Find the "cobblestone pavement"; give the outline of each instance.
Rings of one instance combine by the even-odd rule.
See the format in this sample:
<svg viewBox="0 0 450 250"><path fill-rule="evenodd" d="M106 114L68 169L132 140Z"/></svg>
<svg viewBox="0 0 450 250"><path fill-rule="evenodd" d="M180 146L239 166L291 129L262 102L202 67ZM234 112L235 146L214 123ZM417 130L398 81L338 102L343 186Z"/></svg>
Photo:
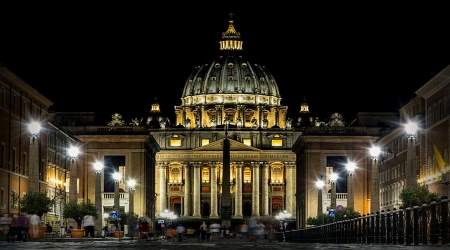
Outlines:
<svg viewBox="0 0 450 250"><path fill-rule="evenodd" d="M225 240L206 242L189 241L179 242L158 242L127 240L97 241L88 241L76 242L72 241L66 242L18 242L14 243L0 242L0 249L25 249L29 250L36 249L62 249L66 250L75 249L92 249L94 248L111 250L118 249L124 250L129 249L169 249L186 250L193 249L197 250L214 248L221 249L356 249L354 250L365 249L375 250L382 249L409 249L412 247L402 246L372 245L364 245L350 244L346 245L328 244L309 244L291 243L269 242L266 241L252 242L237 240ZM449 249L448 246L415 246L414 249L420 250L431 249Z"/></svg>

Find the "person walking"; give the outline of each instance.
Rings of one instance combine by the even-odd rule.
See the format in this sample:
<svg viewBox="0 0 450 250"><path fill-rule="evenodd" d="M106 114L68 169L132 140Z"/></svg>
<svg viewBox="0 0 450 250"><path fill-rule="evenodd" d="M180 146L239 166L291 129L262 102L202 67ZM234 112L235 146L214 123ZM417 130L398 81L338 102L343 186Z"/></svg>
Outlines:
<svg viewBox="0 0 450 250"><path fill-rule="evenodd" d="M83 226L85 230L85 236L88 237L94 237L95 225L94 217L91 215L85 215L83 218Z"/></svg>
<svg viewBox="0 0 450 250"><path fill-rule="evenodd" d="M176 232L178 240L180 243L183 239L183 235L185 232L185 227L183 225L179 224L178 224L176 228Z"/></svg>
<svg viewBox="0 0 450 250"><path fill-rule="evenodd" d="M202 241L205 240L207 231L208 229L208 227L205 221L203 221L200 227L200 238Z"/></svg>

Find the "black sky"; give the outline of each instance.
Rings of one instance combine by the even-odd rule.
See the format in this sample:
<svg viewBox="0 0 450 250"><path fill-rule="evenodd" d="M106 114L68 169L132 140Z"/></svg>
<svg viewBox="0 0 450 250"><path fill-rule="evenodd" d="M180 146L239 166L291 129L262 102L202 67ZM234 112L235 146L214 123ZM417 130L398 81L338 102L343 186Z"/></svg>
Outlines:
<svg viewBox="0 0 450 250"><path fill-rule="evenodd" d="M334 4L321 3L313 6L305 5L263 4L259 2L228 4L224 1L208 2L194 4L160 3L107 5L75 4L59 5L52 3L29 6L1 6L0 61L41 92L55 102L54 111L95 111L107 114L115 111L135 113L145 111L154 97L158 97L167 113L174 113L173 105L178 104L185 80L195 65L209 62L216 56L218 35L225 29L227 14L231 11L236 13L238 30L244 35L246 53L250 61L266 65L276 78L285 104L289 105L290 112L295 113L304 95L309 100L312 110L321 112L330 111L352 112L363 111L395 111L411 97L415 90L450 63L449 15L445 6L376 5Z"/></svg>

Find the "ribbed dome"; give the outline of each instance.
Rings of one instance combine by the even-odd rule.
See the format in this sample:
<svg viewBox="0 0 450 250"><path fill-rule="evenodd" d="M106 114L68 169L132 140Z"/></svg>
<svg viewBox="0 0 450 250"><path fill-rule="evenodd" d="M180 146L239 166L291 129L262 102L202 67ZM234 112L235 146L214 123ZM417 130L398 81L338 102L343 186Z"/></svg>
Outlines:
<svg viewBox="0 0 450 250"><path fill-rule="evenodd" d="M182 98L190 96L216 94L251 94L271 96L276 97L280 97L278 87L274 78L263 66L256 64L252 64L245 60L239 55L222 55L215 61L211 63L196 67L194 71L187 80L184 88Z"/></svg>

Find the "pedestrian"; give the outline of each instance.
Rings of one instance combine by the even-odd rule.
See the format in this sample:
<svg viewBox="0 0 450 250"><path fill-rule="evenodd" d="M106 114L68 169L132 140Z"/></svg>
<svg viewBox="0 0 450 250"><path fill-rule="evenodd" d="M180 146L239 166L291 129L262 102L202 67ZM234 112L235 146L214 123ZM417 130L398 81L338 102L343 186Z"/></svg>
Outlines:
<svg viewBox="0 0 450 250"><path fill-rule="evenodd" d="M48 221L46 224L46 233L52 233L52 227L49 223Z"/></svg>
<svg viewBox="0 0 450 250"><path fill-rule="evenodd" d="M29 221L28 216L27 218L26 213L22 213L24 214L19 215L16 222L17 230L17 240L24 241L25 241L28 239Z"/></svg>
<svg viewBox="0 0 450 250"><path fill-rule="evenodd" d="M183 225L179 224L178 224L176 228L176 232L177 236L179 242L181 242L183 238L183 234L185 233L185 227Z"/></svg>
<svg viewBox="0 0 450 250"><path fill-rule="evenodd" d="M200 238L202 241L205 240L207 231L208 229L208 227L205 221L203 221L200 227Z"/></svg>
<svg viewBox="0 0 450 250"><path fill-rule="evenodd" d="M39 234L40 218L38 215L34 214L32 214L29 218L30 229L29 233L32 239L37 239L39 238Z"/></svg>
<svg viewBox="0 0 450 250"><path fill-rule="evenodd" d="M86 215L83 217L83 221L82 223L85 230L85 236L88 237L94 237L95 225L94 217L91 215Z"/></svg>
<svg viewBox="0 0 450 250"><path fill-rule="evenodd" d="M12 218L8 215L10 214L5 213L0 219L0 235L5 237L6 240L8 236L9 235L10 227L12 222Z"/></svg>

